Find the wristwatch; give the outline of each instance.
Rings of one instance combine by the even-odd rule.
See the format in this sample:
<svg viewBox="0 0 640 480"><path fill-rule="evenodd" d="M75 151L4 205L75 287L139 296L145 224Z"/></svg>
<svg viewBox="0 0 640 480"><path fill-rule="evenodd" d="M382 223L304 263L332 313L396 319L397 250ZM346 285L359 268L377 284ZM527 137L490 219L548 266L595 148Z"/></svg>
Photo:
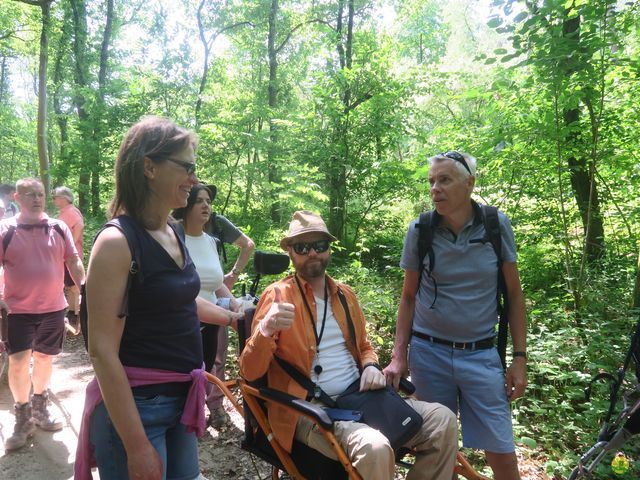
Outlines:
<svg viewBox="0 0 640 480"><path fill-rule="evenodd" d="M241 273L241 270L240 270L234 266L231 271L231 273L232 273L237 276L238 275Z"/></svg>
<svg viewBox="0 0 640 480"><path fill-rule="evenodd" d="M512 355L514 359L515 358L518 357L522 357L526 360L527 359L527 355L526 351L514 351Z"/></svg>

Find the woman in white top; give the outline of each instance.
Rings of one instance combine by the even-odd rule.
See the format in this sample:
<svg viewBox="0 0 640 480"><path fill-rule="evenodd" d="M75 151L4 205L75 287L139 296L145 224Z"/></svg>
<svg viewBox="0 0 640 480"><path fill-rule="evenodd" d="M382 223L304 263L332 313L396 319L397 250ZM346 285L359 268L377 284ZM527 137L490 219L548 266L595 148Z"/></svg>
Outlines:
<svg viewBox="0 0 640 480"><path fill-rule="evenodd" d="M211 191L206 186L199 184L192 187L186 207L173 211L173 217L182 221L185 234L185 243L199 275L201 284L199 296L226 309L236 312L240 310L240 303L236 301L229 289L223 284L224 272L219 258L215 239L202 230L210 217L212 196ZM206 371L212 372L217 351L218 337L218 330L221 326L201 323L201 327L203 346L203 351ZM222 412L218 412L210 406L209 424L215 418L227 415L222 408ZM207 398L209 400L212 385L208 383Z"/></svg>

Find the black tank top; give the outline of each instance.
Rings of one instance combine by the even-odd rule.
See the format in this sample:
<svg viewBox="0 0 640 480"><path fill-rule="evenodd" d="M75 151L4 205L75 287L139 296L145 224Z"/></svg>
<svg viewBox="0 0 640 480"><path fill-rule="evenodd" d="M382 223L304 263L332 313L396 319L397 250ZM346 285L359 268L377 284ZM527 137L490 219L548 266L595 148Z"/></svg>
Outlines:
<svg viewBox="0 0 640 480"><path fill-rule="evenodd" d="M180 235L174 230L185 260L184 266L179 266L162 246L141 226L135 222L128 222L134 224L141 274L135 276L129 292L129 314L126 320L120 347L119 356L123 365L127 366L160 369L184 373L201 367L203 362L202 343L195 301L200 289L200 280L192 260Z"/></svg>

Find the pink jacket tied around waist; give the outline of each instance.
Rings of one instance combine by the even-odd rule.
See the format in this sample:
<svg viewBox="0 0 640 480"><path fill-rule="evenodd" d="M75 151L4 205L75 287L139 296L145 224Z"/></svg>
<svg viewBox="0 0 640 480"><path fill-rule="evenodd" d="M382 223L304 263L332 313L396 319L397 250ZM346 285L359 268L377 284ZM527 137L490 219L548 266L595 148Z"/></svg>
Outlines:
<svg viewBox="0 0 640 480"><path fill-rule="evenodd" d="M195 432L198 437L203 436L206 426L204 407L206 379L204 369L194 369L188 374L162 370L125 366L124 368L131 387L154 384L174 382L192 382L187 397L181 421L187 428L187 432ZM89 431L91 415L96 407L102 400L101 392L95 376L87 386L83 413L74 468L74 480L92 480L91 467L97 467L89 439Z"/></svg>

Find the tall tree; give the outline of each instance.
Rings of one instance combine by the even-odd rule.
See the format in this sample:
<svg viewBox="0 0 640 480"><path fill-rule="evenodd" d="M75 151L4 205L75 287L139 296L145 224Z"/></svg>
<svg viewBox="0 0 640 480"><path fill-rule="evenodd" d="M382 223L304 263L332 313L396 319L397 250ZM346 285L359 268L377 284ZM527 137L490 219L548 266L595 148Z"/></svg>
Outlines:
<svg viewBox="0 0 640 480"><path fill-rule="evenodd" d="M48 54L49 32L51 21L51 16L50 11L53 0L19 0L22 2L34 6L40 7L41 13L41 25L40 46L38 76L38 108L37 131L37 142L40 172L40 176L41 180L44 185L46 198L48 198L51 186L49 167L49 157L47 141L47 92Z"/></svg>

